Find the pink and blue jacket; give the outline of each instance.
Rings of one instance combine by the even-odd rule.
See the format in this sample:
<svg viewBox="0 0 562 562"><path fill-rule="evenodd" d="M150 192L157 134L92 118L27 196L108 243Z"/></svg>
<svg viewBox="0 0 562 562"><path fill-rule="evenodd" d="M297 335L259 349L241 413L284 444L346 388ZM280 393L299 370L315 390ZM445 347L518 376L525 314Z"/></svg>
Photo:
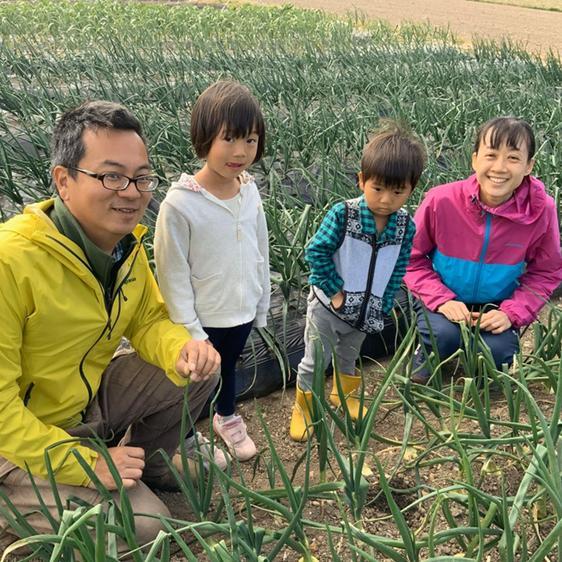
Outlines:
<svg viewBox="0 0 562 562"><path fill-rule="evenodd" d="M527 176L509 200L497 207L488 207L479 200L479 186L474 174L467 179L436 187L428 191L414 218L417 228L405 281L410 291L434 312L441 304L454 299L470 304L498 303L516 328L529 324L535 319L539 311L562 281L562 261L558 215L554 199L546 193L544 185L535 177Z"/></svg>

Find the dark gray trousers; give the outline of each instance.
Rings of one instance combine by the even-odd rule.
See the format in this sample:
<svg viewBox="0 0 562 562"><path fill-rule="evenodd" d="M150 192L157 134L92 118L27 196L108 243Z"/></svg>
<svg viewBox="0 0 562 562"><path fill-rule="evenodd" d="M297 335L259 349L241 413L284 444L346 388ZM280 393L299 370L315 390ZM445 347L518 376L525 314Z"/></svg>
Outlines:
<svg viewBox="0 0 562 562"><path fill-rule="evenodd" d="M184 389L176 386L167 378L162 370L140 359L136 353L116 357L104 372L101 386L95 399L87 411L85 423L68 432L75 436L88 437L94 432L106 441L109 446L126 445L144 448L146 464L142 482L127 491L134 513L170 515L168 509L147 485L158 486L159 480L167 474L167 466L157 450L162 448L171 458L179 445ZM26 471L15 467L0 483L0 488L20 512L28 514L28 520L38 533L49 533L53 530L49 522L39 511L40 504ZM218 382L218 375L206 381L190 384L188 390L188 406L192 420L196 421ZM95 489L59 484L57 488L64 505L73 495L95 505L102 499ZM153 540L162 527L157 519L139 516L135 520L137 538L140 544ZM55 498L47 481L35 477L44 503L56 518L57 512ZM5 523L0 517L0 532L7 531ZM112 493L118 502L119 491Z"/></svg>

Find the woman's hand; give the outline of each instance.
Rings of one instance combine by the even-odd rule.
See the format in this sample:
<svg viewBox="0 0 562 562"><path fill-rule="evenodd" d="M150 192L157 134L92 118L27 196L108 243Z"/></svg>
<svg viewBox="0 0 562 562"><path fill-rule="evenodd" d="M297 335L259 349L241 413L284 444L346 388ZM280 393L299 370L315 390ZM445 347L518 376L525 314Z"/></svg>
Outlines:
<svg viewBox="0 0 562 562"><path fill-rule="evenodd" d="M450 300L438 307L437 311L445 316L449 321L458 323L465 322L469 325L471 325L472 321L471 313L463 302L454 300Z"/></svg>
<svg viewBox="0 0 562 562"><path fill-rule="evenodd" d="M510 328L512 324L506 313L497 309L496 309L483 313L472 312L472 323L474 327L479 323L480 330L488 331L494 334L499 334Z"/></svg>

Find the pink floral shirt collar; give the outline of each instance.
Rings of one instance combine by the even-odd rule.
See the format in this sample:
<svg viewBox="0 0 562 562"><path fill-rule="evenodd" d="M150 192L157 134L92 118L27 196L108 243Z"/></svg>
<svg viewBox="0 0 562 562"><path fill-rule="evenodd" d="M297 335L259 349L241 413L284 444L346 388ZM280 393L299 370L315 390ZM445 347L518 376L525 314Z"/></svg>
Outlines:
<svg viewBox="0 0 562 562"><path fill-rule="evenodd" d="M204 187L199 184L195 179L193 175L190 175L186 173L182 173L179 179L175 184L177 187L181 187L194 192L206 191ZM254 181L254 177L247 172L245 170L238 178L242 187Z"/></svg>

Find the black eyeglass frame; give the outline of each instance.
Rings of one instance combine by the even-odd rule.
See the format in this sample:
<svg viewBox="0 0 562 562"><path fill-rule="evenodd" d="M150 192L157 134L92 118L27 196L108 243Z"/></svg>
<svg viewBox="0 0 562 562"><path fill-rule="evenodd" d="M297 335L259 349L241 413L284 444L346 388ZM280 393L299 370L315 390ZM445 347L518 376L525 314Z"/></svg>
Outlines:
<svg viewBox="0 0 562 562"><path fill-rule="evenodd" d="M99 174L82 168L74 167L68 167L69 170L77 171L96 179L101 182L103 187L111 191L125 191L132 182L140 193L149 193L155 191L159 184L159 177L155 175L144 175L132 178L117 172L110 172L103 174ZM108 187L104 182L106 176L110 176L111 175L116 175L124 178L128 181L123 187L119 188ZM155 186L150 189L140 189L137 183L140 179L152 178Z"/></svg>

